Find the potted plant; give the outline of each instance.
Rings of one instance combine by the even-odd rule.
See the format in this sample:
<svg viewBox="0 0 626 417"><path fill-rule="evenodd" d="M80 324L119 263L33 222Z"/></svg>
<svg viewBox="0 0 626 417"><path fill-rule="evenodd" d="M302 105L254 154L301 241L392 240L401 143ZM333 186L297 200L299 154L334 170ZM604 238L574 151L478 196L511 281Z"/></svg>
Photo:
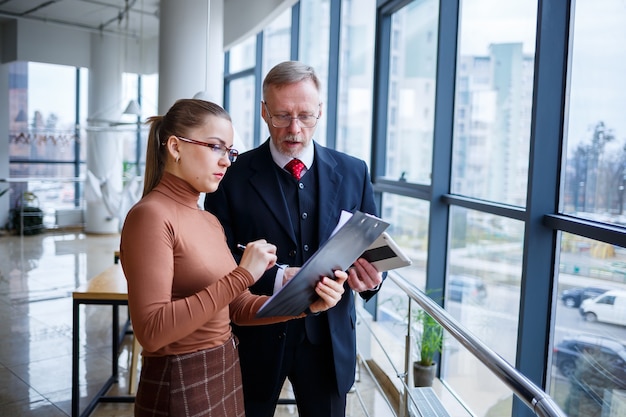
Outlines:
<svg viewBox="0 0 626 417"><path fill-rule="evenodd" d="M414 386L419 387L432 386L433 381L436 373L437 364L435 361L435 356L441 353L443 348L443 329L439 323L423 310L419 309L415 315L415 321L421 329L421 333L416 338L416 344L419 355L419 359L413 363Z"/></svg>

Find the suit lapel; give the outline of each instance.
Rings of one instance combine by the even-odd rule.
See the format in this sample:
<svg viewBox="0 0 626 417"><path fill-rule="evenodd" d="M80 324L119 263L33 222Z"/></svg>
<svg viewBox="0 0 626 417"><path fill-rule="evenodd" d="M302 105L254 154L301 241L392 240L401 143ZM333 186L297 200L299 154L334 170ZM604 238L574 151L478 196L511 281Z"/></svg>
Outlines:
<svg viewBox="0 0 626 417"><path fill-rule="evenodd" d="M315 150L315 158L317 165L319 184L319 189L318 193L319 199L319 220L318 231L321 244L326 241L336 226L339 216L337 201L340 185L343 177L336 169L336 161L328 151L323 147L314 142Z"/></svg>
<svg viewBox="0 0 626 417"><path fill-rule="evenodd" d="M254 190L258 193L261 200L263 200L269 210L275 218L276 222L280 225L291 239L294 244L296 243L295 233L288 210L287 203L281 190L279 182L276 176L275 167L269 148L269 142L267 141L257 149L260 154L260 158L252 158L251 168L253 172L249 180Z"/></svg>

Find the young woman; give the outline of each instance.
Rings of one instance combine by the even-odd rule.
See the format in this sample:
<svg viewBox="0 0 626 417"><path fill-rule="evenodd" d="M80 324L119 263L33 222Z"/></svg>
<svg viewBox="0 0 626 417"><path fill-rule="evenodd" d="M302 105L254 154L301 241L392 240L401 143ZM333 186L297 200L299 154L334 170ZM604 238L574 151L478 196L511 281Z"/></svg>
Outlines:
<svg viewBox="0 0 626 417"><path fill-rule="evenodd" d="M229 165L237 158L238 152L232 148L233 130L229 115L221 106L202 100L184 99L176 102L164 116L155 116L147 119L151 126L148 139L143 198L128 212L121 235L120 258L128 284L129 306L134 333L143 348L143 363L135 404L135 416L244 416L244 412L237 344L231 332L230 322L246 325L263 324L287 320L292 317L255 320L255 314L268 297L252 295L248 290L276 260L276 247L262 239L248 243L238 266L228 248L222 226L215 217L198 206L199 194L215 192ZM323 277L316 289L319 299L309 306L312 313L329 309L340 300L347 274L337 270L334 279Z"/></svg>

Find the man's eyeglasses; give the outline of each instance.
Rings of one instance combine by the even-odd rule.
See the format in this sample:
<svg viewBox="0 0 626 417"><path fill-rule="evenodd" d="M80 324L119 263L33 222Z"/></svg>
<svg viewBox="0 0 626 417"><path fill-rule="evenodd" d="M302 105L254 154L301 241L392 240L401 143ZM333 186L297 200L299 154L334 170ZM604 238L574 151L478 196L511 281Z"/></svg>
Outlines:
<svg viewBox="0 0 626 417"><path fill-rule="evenodd" d="M266 110L271 121L272 126L276 128L285 128L291 125L292 120L296 120L301 127L306 128L311 128L315 127L317 123L320 116L318 112L317 116L306 114L302 114L295 117L290 116L292 115L286 114L272 115L266 103L263 102L265 106Z"/></svg>
<svg viewBox="0 0 626 417"><path fill-rule="evenodd" d="M208 143L195 140L179 136L175 136L181 141L207 147L217 154L221 157L228 156L229 162L235 162L239 154L239 152L235 149L226 147L225 145L221 144Z"/></svg>

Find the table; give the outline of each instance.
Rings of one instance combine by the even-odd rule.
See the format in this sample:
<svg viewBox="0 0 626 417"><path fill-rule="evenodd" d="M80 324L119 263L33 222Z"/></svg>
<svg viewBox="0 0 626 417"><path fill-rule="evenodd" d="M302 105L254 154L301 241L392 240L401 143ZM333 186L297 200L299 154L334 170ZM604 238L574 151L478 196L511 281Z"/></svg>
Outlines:
<svg viewBox="0 0 626 417"><path fill-rule="evenodd" d="M120 344L125 335L132 332L128 330L130 320L127 321L123 329L119 330L119 305L128 305L127 283L119 260L119 251L115 251L114 256L115 263L77 289L73 293L73 334L72 357L72 417L83 417L91 414L99 402L134 402L135 397L131 395L125 396L107 396L106 394L111 387L118 380L118 357ZM79 338L80 304L112 305L112 366L111 375L83 412L79 413L80 409L79 378L79 366L80 344ZM139 347L134 343L133 350L133 359L131 363L131 372L130 385L133 386L134 380L132 373L136 371L136 353ZM278 404L295 404L295 399L278 399Z"/></svg>
<svg viewBox="0 0 626 417"><path fill-rule="evenodd" d="M134 396L107 396L106 394L112 385L118 378L118 363L119 347L122 340L128 332L129 320L120 332L119 317L119 305L128 305L127 284L120 263L115 263L74 291L72 295L73 299L73 334L72 357L72 417L88 416L94 409L99 402L134 402ZM112 306L112 364L111 375L83 412L79 415L80 405L79 383L80 329L80 304L95 304Z"/></svg>

